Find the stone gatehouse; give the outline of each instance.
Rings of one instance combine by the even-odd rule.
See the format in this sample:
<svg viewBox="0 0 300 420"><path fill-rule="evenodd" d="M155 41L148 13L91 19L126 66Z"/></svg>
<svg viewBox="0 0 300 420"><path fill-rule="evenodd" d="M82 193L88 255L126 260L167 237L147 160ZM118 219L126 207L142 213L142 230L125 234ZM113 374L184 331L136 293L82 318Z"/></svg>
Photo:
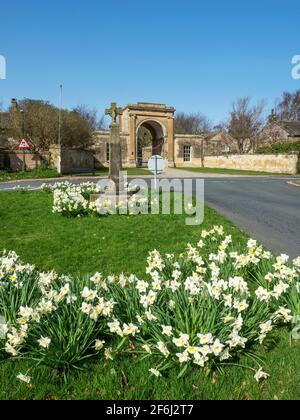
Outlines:
<svg viewBox="0 0 300 420"><path fill-rule="evenodd" d="M145 166L152 155L162 155L167 161L169 167L202 166L203 162L203 156L211 154L219 154L231 152L236 152L236 142L225 132L210 133L209 135L186 135L175 134L174 127L174 120L175 108L163 104L147 103L128 104L123 109L123 113L119 117L119 122L121 135L123 163L124 167L128 167ZM109 131L97 131L95 134L94 150L97 167L105 167L109 165Z"/></svg>

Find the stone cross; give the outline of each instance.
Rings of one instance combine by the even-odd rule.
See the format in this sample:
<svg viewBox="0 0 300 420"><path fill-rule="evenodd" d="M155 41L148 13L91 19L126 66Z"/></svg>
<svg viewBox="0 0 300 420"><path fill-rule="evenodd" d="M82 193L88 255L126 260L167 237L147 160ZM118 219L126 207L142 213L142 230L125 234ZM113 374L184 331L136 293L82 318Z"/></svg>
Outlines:
<svg viewBox="0 0 300 420"><path fill-rule="evenodd" d="M105 113L106 115L110 115L112 119L112 124L117 124L117 117L122 114L123 111L122 108L118 108L116 103L112 103L110 108L108 109L106 109Z"/></svg>
<svg viewBox="0 0 300 420"><path fill-rule="evenodd" d="M116 194L118 195L124 191L124 183L121 175L122 169L122 156L121 145L120 130L119 125L117 121L117 117L122 114L122 108L118 108L116 103L112 103L110 108L105 111L106 115L110 115L112 118L112 122L110 126L110 158L109 179L114 182L116 189Z"/></svg>

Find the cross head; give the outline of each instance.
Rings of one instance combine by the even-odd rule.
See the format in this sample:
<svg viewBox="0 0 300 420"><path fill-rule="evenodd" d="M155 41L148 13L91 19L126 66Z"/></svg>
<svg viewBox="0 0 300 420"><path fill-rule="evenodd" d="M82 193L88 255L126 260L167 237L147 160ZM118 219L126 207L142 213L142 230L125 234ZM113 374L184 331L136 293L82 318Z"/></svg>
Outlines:
<svg viewBox="0 0 300 420"><path fill-rule="evenodd" d="M122 108L118 108L116 103L112 103L110 108L108 109L106 109L105 113L106 115L110 115L112 119L112 123L117 123L117 118L120 114L121 116L123 112Z"/></svg>

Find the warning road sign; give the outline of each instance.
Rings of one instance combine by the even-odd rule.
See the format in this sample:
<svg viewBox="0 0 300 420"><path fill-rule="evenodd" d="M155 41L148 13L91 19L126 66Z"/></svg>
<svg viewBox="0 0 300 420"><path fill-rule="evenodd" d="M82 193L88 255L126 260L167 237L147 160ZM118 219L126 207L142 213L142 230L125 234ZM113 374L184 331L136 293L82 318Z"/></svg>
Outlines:
<svg viewBox="0 0 300 420"><path fill-rule="evenodd" d="M19 149L31 149L31 147L29 143L28 143L26 139L22 139L18 146Z"/></svg>

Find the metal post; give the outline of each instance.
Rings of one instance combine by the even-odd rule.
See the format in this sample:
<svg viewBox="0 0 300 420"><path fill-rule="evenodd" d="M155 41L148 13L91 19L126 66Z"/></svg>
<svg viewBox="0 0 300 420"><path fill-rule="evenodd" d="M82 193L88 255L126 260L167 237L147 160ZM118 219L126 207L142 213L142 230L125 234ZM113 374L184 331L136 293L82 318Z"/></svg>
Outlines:
<svg viewBox="0 0 300 420"><path fill-rule="evenodd" d="M62 113L62 101L63 87L64 86L60 85L60 91L59 108L59 119L58 136L58 146L61 147L61 131Z"/></svg>
<svg viewBox="0 0 300 420"><path fill-rule="evenodd" d="M57 171L60 175L61 173L61 132L62 114L62 110L63 92L63 86L61 83L60 87L60 91L59 108L59 118L58 137L58 143L59 153L57 165Z"/></svg>
<svg viewBox="0 0 300 420"><path fill-rule="evenodd" d="M155 155L155 178L154 187L156 191L157 188L157 155Z"/></svg>
<svg viewBox="0 0 300 420"><path fill-rule="evenodd" d="M21 110L22 118L22 139L25 139L25 115L24 110ZM25 172L26 170L26 160L25 149L23 149L23 160L22 171Z"/></svg>

